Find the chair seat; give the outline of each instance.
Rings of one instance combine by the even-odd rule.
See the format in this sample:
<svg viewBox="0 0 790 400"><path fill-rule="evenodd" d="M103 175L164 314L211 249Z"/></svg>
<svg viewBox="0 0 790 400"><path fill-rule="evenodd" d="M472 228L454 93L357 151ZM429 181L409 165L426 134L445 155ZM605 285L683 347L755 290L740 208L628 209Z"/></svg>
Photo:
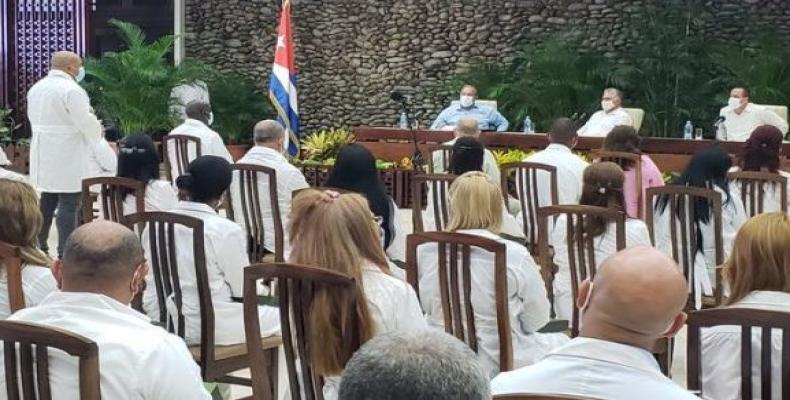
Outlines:
<svg viewBox="0 0 790 400"><path fill-rule="evenodd" d="M235 357L247 355L247 348L246 343L240 343L238 344L223 346L215 346L215 359L218 360L229 359ZM279 347L283 343L281 336L271 336L269 337L261 338L261 344L264 349L271 349ZM199 359L201 355L200 345L189 346L190 352L195 359Z"/></svg>
<svg viewBox="0 0 790 400"><path fill-rule="evenodd" d="M272 263L277 262L275 253L269 253L262 257L262 258L260 262L263 263Z"/></svg>

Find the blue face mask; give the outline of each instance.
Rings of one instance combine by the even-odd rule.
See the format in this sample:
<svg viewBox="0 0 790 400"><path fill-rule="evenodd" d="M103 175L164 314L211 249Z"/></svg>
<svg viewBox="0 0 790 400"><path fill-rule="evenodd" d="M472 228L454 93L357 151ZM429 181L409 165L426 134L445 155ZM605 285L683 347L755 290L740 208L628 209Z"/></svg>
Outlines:
<svg viewBox="0 0 790 400"><path fill-rule="evenodd" d="M85 78L86 73L84 67L81 66L78 71L77 75L74 77L75 81L80 82Z"/></svg>

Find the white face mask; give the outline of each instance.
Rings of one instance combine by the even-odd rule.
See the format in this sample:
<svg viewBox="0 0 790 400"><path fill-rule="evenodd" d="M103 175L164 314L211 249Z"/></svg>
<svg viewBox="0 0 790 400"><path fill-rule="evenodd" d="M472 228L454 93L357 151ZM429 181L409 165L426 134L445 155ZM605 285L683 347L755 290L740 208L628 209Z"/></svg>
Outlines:
<svg viewBox="0 0 790 400"><path fill-rule="evenodd" d="M613 101L611 100L602 100L601 103L601 108L606 112L608 112L615 108L615 105Z"/></svg>
<svg viewBox="0 0 790 400"><path fill-rule="evenodd" d="M460 103L462 107L466 108L470 107L474 104L475 98L472 96L465 95L461 95L460 98Z"/></svg>
<svg viewBox="0 0 790 400"><path fill-rule="evenodd" d="M739 98L734 97L730 97L727 103L729 108L731 109L735 109L741 106L741 99Z"/></svg>
<svg viewBox="0 0 790 400"><path fill-rule="evenodd" d="M81 66L78 71L77 75L74 77L75 81L80 82L85 78L86 73L84 67Z"/></svg>
<svg viewBox="0 0 790 400"><path fill-rule="evenodd" d="M207 121L209 126L213 124L214 118L213 112L210 112L209 116L208 117L208 121Z"/></svg>

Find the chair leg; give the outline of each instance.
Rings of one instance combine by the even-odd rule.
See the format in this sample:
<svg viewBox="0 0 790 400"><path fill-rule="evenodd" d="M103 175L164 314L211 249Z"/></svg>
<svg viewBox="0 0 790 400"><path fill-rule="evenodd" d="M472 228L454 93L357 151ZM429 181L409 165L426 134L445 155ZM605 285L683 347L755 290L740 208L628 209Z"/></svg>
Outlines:
<svg viewBox="0 0 790 400"><path fill-rule="evenodd" d="M267 394L270 400L278 400L279 366L279 360L278 362L279 353L278 351L279 347L275 348L269 349L265 352L267 366L269 373L267 377L269 380L269 385L271 392Z"/></svg>

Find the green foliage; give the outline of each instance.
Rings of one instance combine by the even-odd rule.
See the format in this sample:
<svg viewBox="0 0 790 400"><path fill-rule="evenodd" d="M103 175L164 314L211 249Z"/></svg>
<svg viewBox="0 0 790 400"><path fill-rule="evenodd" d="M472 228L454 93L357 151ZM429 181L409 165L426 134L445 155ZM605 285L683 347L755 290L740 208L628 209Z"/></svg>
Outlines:
<svg viewBox="0 0 790 400"><path fill-rule="evenodd" d="M224 138L227 144L241 144L251 142L253 128L256 122L269 118L274 118L276 114L266 94L262 89L258 88L253 80L237 72L223 73L215 71L208 80L208 84L214 120L212 127Z"/></svg>
<svg viewBox="0 0 790 400"><path fill-rule="evenodd" d="M532 151L529 152L518 149L508 149L506 150L496 150L492 151L495 160L497 165L501 166L504 164L516 162L520 162L533 153Z"/></svg>
<svg viewBox="0 0 790 400"><path fill-rule="evenodd" d="M14 142L13 136L13 132L22 125L17 123L16 122L13 117L13 110L11 109L0 108L0 145L7 145Z"/></svg>

